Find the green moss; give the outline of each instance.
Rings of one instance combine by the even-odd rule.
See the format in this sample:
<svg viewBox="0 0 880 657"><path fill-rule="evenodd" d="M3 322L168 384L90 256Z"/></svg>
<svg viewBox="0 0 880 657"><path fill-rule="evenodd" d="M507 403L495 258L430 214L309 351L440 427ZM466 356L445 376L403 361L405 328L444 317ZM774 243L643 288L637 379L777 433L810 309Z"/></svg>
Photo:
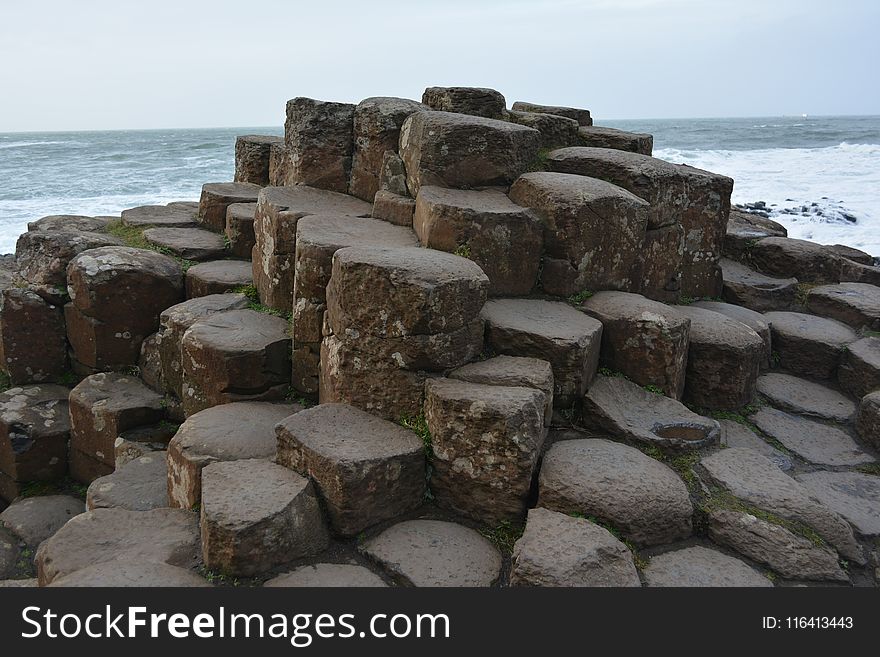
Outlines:
<svg viewBox="0 0 880 657"><path fill-rule="evenodd" d="M527 168L527 172L540 172L549 170L549 155L553 148L541 148L537 153L534 159Z"/></svg>
<svg viewBox="0 0 880 657"><path fill-rule="evenodd" d="M116 219L108 223L107 230L108 233L122 240L126 246L157 252L175 259L181 266L184 273L192 266L198 263L194 261L185 259L180 257L170 249L152 244L144 236L145 227L135 227L124 224L121 219Z"/></svg>
<svg viewBox="0 0 880 657"><path fill-rule="evenodd" d="M595 295L593 291L585 289L579 292L568 297L568 301L571 305L578 306L588 299Z"/></svg>
<svg viewBox="0 0 880 657"><path fill-rule="evenodd" d="M880 462L872 462L874 463L864 464L859 466L855 469L861 472L867 474L880 476Z"/></svg>
<svg viewBox="0 0 880 657"><path fill-rule="evenodd" d="M24 483L20 487L20 497L24 498L51 495L70 495L85 500L87 490L87 486L75 481L68 477L63 479L52 481L36 481Z"/></svg>
<svg viewBox="0 0 880 657"><path fill-rule="evenodd" d="M315 402L301 395L297 390L290 386L285 397L285 400L298 404L304 408L309 408L315 405Z"/></svg>
<svg viewBox="0 0 880 657"><path fill-rule="evenodd" d="M471 259L471 250L469 244L465 242L465 244L460 245L455 249L454 254L460 257Z"/></svg>
<svg viewBox="0 0 880 657"><path fill-rule="evenodd" d="M665 394L664 390L658 386L650 384L648 385L642 386L645 390L654 394L663 395Z"/></svg>
<svg viewBox="0 0 880 657"><path fill-rule="evenodd" d="M255 286L251 285L239 286L233 289L233 292L245 295L248 299L248 309L286 319L288 322L292 322L292 313L280 311L265 305L260 302L259 294Z"/></svg>
<svg viewBox="0 0 880 657"><path fill-rule="evenodd" d="M4 392L10 389L12 386L11 380L8 374L5 372L0 371L0 392Z"/></svg>
<svg viewBox="0 0 880 657"><path fill-rule="evenodd" d="M523 535L525 525L504 520L494 527L481 529L480 533L489 540L505 555L511 555L515 542Z"/></svg>
<svg viewBox="0 0 880 657"><path fill-rule="evenodd" d="M199 574L203 577L210 583L216 586L236 587L241 585L239 579L211 569L201 566L198 570Z"/></svg>
<svg viewBox="0 0 880 657"><path fill-rule="evenodd" d="M795 295L796 303L800 305L806 305L809 292L819 285L815 283L798 283Z"/></svg>

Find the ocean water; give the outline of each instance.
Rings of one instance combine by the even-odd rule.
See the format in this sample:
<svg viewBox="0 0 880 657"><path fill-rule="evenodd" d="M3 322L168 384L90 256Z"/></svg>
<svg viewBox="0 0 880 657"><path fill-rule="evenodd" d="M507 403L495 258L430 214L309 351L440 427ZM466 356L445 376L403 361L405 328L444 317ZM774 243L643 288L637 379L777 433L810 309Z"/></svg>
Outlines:
<svg viewBox="0 0 880 657"><path fill-rule="evenodd" d="M733 202L742 204L764 201L772 217L786 226L791 236L829 244L846 244L880 256L880 117L795 117L621 121L597 120L598 124L654 134L655 156L672 162L683 163L731 176L735 179ZM203 182L232 180L234 167L233 150L236 135L250 133L281 134L281 128L251 128L50 133L0 133L0 253L13 252L17 235L26 229L27 222L49 214L118 215L121 210L138 205L183 200L197 200Z"/></svg>

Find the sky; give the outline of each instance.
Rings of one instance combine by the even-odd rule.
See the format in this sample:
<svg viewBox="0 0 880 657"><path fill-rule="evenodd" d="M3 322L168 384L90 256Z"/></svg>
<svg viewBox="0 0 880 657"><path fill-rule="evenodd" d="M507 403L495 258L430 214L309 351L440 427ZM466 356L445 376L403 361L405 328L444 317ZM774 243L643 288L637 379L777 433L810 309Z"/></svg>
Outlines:
<svg viewBox="0 0 880 657"><path fill-rule="evenodd" d="M510 103L519 100L589 108L597 119L859 114L880 114L880 89L876 68L880 58L880 2L874 0L569 0L316 1L252 0L78 0L0 0L0 132L29 131L282 125L285 100L297 96L352 102L371 96L398 96L419 99L425 86L485 86L500 90Z"/></svg>

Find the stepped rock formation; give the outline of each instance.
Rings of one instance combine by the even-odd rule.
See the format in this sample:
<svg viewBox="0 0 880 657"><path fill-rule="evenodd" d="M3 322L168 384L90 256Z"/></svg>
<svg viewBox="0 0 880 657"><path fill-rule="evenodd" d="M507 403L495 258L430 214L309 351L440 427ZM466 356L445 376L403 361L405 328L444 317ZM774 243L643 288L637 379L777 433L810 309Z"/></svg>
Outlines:
<svg viewBox="0 0 880 657"><path fill-rule="evenodd" d="M880 268L860 250L789 239L774 221L730 209L730 178L652 158L653 136L595 126L587 109L518 101L508 108L503 94L487 88L429 87L419 101L377 96L352 104L297 97L287 103L284 136L245 135L236 139L234 179L204 184L200 199L126 209L118 218L63 215L36 218L0 266L0 578L2 586L206 586L223 577L265 586L756 586L837 583L878 586L880 499Z"/></svg>

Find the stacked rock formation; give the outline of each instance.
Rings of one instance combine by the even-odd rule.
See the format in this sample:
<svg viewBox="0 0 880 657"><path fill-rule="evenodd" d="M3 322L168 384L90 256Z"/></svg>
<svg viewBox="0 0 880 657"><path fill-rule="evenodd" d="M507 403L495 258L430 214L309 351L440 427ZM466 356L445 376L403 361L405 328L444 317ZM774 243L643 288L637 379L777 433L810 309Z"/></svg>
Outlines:
<svg viewBox="0 0 880 657"><path fill-rule="evenodd" d="M419 101L375 96L354 104L295 98L287 104L284 137L246 135L236 140L234 181L205 183L200 200L132 208L115 217L50 216L31 223L12 256L0 260L0 366L8 379L0 397L0 507L0 579L50 586L205 586L218 580L269 586L771 586L774 582L878 585L880 518L880 269L867 253L790 239L772 220L730 209L731 179L652 158L653 138L594 125L589 110L506 100L492 88L430 87Z"/></svg>

